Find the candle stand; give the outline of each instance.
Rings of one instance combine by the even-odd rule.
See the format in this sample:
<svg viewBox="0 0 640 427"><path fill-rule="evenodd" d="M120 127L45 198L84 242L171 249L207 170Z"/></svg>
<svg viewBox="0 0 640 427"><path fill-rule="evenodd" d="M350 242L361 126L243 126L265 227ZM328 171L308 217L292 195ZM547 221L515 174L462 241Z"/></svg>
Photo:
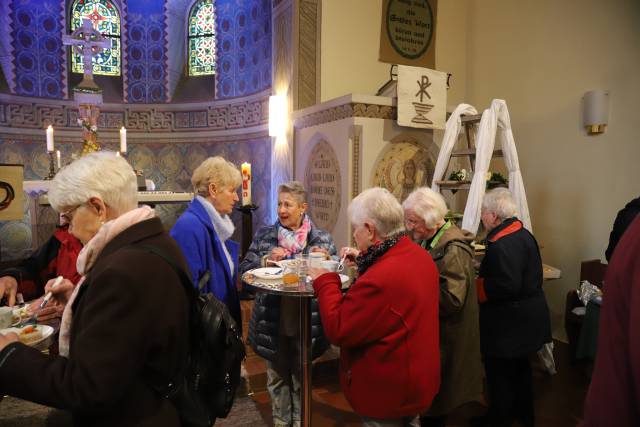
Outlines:
<svg viewBox="0 0 640 427"><path fill-rule="evenodd" d="M47 180L51 180L55 177L56 171L55 173L54 153L53 151L48 151L49 159L49 174L43 179Z"/></svg>

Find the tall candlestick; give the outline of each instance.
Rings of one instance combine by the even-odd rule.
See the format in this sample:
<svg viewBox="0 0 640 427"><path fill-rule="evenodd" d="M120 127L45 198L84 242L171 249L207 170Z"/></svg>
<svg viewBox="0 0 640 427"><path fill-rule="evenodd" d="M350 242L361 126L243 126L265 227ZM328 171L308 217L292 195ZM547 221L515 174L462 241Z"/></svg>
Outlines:
<svg viewBox="0 0 640 427"><path fill-rule="evenodd" d="M251 172L251 163L246 162L241 165L242 181L242 205L245 206L251 205L251 179L252 181Z"/></svg>
<svg viewBox="0 0 640 427"><path fill-rule="evenodd" d="M123 127L120 130L120 152L122 153L126 153L127 151L126 129L127 128Z"/></svg>
<svg viewBox="0 0 640 427"><path fill-rule="evenodd" d="M59 170L61 167L61 154L60 150L57 150L56 152L57 162L57 166Z"/></svg>
<svg viewBox="0 0 640 427"><path fill-rule="evenodd" d="M49 125L46 130L46 141L47 151L49 152L53 152L54 150L54 144L53 129L51 125Z"/></svg>

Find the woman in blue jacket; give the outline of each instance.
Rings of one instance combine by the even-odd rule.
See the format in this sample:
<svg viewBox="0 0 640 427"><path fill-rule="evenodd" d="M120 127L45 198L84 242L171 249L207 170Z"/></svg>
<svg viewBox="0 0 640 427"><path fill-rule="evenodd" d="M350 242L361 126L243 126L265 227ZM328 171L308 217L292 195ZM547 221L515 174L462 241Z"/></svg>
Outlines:
<svg viewBox="0 0 640 427"><path fill-rule="evenodd" d="M233 164L219 156L207 159L198 166L192 176L191 180L196 196L171 229L170 234L180 246L188 263L194 284L199 283L209 272L210 276L204 285L203 292L211 292L226 305L240 328L242 324L239 299L236 287L239 251L238 243L229 239L236 228L229 217L238 198L237 191L242 181L240 172Z"/></svg>

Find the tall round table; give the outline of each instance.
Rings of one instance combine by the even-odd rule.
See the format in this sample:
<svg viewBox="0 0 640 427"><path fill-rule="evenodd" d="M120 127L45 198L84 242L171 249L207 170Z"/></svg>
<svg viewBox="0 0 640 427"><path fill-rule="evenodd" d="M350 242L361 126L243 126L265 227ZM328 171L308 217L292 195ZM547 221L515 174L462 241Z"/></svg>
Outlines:
<svg viewBox="0 0 640 427"><path fill-rule="evenodd" d="M311 427L311 409L312 393L311 370L312 365L311 354L311 300L314 295L313 287L309 281L304 284L300 283L297 285L285 285L281 279L263 279L256 277L250 269L242 275L242 281L254 291L281 296L295 297L299 298L300 306L300 340L301 410L301 427Z"/></svg>

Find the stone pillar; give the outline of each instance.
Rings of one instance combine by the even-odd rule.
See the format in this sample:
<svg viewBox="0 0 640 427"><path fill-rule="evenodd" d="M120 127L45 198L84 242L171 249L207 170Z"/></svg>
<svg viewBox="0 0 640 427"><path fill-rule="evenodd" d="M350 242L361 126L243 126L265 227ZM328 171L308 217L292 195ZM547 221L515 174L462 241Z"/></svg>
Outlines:
<svg viewBox="0 0 640 427"><path fill-rule="evenodd" d="M320 95L320 6L320 0L273 0L272 29L272 76L272 90L274 95L286 95L290 119L294 111L314 105L318 102ZM294 140L293 121L289 120L286 137L273 138L272 143L271 175L272 189L271 199L273 207L277 206L277 185L293 179ZM271 215L275 221L275 207Z"/></svg>

